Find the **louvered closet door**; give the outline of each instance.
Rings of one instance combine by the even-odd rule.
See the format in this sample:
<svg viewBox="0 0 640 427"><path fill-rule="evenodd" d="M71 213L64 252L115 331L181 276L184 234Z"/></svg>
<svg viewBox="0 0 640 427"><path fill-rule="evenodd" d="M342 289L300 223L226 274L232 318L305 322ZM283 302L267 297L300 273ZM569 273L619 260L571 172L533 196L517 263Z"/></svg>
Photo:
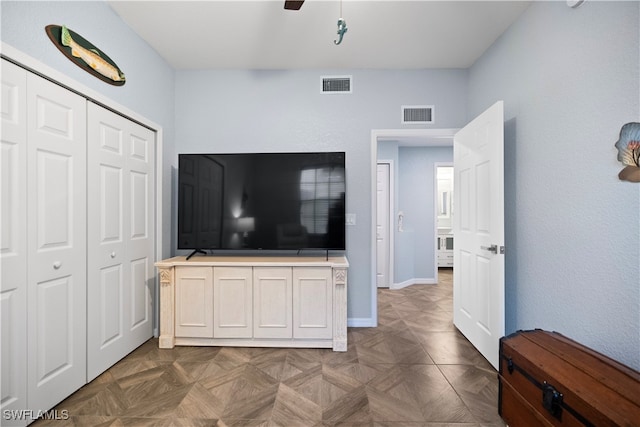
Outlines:
<svg viewBox="0 0 640 427"><path fill-rule="evenodd" d="M50 408L84 384L86 379L86 137L86 99L29 72L27 79L27 108L28 172L27 176L28 278L28 305L27 316L28 406L34 410Z"/></svg>
<svg viewBox="0 0 640 427"><path fill-rule="evenodd" d="M88 106L89 129L88 168L88 274L88 380L91 380L150 338L152 334L152 297L154 289L154 187L155 137L154 132L90 102Z"/></svg>
<svg viewBox="0 0 640 427"><path fill-rule="evenodd" d="M0 311L1 315L0 328L0 357L2 361L0 408L2 414L7 410L26 409L27 401L26 381L27 369L26 359L27 351L26 333L27 323L27 234L27 217L26 184L27 174L26 71L2 59L2 93L0 167L0 218L1 222L0 239Z"/></svg>

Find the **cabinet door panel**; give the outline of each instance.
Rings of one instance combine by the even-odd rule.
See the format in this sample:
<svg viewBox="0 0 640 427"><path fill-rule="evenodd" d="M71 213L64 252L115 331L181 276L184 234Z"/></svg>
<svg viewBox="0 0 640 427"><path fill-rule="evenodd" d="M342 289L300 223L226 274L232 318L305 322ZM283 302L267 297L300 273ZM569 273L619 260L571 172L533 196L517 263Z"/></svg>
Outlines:
<svg viewBox="0 0 640 427"><path fill-rule="evenodd" d="M292 269L288 267L257 267L253 269L254 275L254 338L292 338Z"/></svg>
<svg viewBox="0 0 640 427"><path fill-rule="evenodd" d="M86 99L29 72L27 76L27 106L28 172L27 185L28 223L27 242L29 258L28 289L28 300L35 304L35 309L28 311L27 333L28 347L28 403L31 408L50 408L86 383L86 145Z"/></svg>
<svg viewBox="0 0 640 427"><path fill-rule="evenodd" d="M253 276L251 267L214 267L214 338L249 338L253 336L252 330L253 320L253 287L252 282Z"/></svg>
<svg viewBox="0 0 640 427"><path fill-rule="evenodd" d="M212 338L213 334L213 271L212 267L177 267L176 272L175 296L176 316L175 332L177 337L189 337Z"/></svg>
<svg viewBox="0 0 640 427"><path fill-rule="evenodd" d="M293 334L294 338L304 338L327 339L332 337L333 288L331 268L297 267L293 269L293 311L294 329Z"/></svg>

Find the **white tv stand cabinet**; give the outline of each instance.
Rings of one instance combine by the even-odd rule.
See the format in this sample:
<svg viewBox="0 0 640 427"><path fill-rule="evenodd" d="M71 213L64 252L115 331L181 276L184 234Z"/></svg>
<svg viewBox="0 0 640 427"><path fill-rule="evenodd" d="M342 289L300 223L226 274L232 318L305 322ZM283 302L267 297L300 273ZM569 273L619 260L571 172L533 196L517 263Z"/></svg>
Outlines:
<svg viewBox="0 0 640 427"><path fill-rule="evenodd" d="M348 262L345 257L321 257L197 256L190 259L180 256L155 263L160 275L160 348L172 348L177 345L208 346L297 347L331 348L335 351L347 351L347 276Z"/></svg>

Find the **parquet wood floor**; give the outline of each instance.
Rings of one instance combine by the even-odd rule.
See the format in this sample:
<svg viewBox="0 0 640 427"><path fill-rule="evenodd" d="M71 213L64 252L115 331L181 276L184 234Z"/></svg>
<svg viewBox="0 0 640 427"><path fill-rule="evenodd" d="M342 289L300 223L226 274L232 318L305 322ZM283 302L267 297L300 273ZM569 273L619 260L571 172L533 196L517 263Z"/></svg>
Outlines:
<svg viewBox="0 0 640 427"><path fill-rule="evenodd" d="M378 290L379 327L375 328L350 328L348 332L348 352L339 353L326 349L292 349L179 347L169 350L159 350L155 338L149 341L57 406L58 411L66 410L71 417L65 421L38 420L32 426L188 426L365 426L386 427L505 426L497 412L498 385L496 372L452 325L452 271L444 269L439 272L439 285L416 285L400 290Z"/></svg>

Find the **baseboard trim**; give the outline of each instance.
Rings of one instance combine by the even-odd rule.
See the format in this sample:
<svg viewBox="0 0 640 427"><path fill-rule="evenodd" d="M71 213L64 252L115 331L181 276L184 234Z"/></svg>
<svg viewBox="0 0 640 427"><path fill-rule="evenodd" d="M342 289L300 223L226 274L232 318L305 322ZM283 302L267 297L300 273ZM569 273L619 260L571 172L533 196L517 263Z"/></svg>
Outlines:
<svg viewBox="0 0 640 427"><path fill-rule="evenodd" d="M394 283L390 285L389 289L394 290L405 288L405 287L417 284L424 285L433 285L437 284L437 280L434 278L414 278L398 283Z"/></svg>
<svg viewBox="0 0 640 427"><path fill-rule="evenodd" d="M347 326L350 327L376 327L377 323L376 319L370 318L348 318L347 321Z"/></svg>

